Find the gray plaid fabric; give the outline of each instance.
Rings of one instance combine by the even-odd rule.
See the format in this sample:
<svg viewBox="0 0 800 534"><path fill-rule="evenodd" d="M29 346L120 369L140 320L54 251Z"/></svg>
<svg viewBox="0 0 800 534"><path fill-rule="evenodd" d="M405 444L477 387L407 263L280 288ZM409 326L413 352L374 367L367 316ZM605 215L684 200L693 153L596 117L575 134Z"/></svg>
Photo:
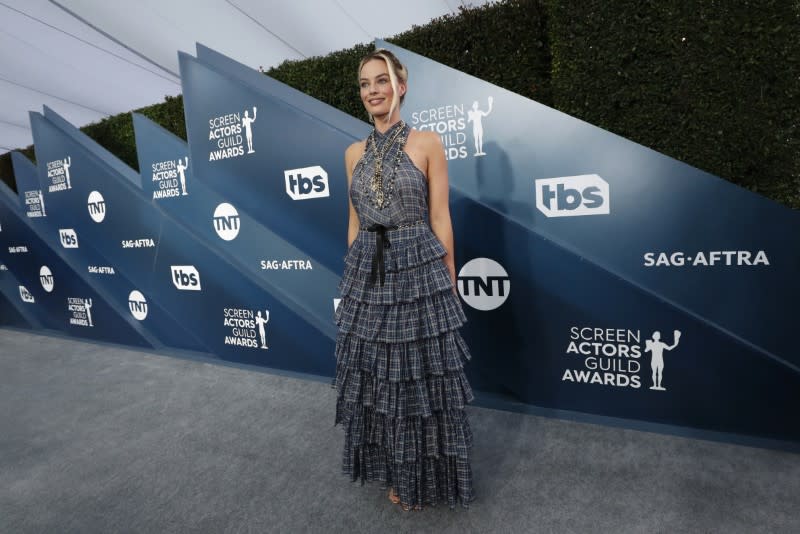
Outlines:
<svg viewBox="0 0 800 534"><path fill-rule="evenodd" d="M386 226L384 257L386 275L383 285L370 283L370 273L376 248L376 234L362 229L344 258L345 267L339 287L342 299L334 317L339 328L336 344L336 373L332 384L337 390L335 423L344 427L343 471L354 481L379 481L383 487L392 486L405 506L446 504L451 507L474 500L469 456L473 437L464 407L474 396L463 370L471 355L458 330L466 320L443 260L446 251L428 224L427 183L421 171L414 166L399 142L386 152L383 165L384 205L376 202L370 183L376 165L370 147L355 167L350 194L362 228L378 224ZM376 133L375 142L378 150L398 128L404 128L399 139L407 139L410 128L400 122L383 135Z"/></svg>

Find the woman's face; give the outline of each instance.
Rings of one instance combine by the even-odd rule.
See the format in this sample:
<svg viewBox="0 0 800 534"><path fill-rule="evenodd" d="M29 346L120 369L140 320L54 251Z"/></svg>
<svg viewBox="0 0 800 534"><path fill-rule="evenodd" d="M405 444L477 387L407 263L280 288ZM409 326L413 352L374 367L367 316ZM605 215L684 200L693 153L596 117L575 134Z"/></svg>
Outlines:
<svg viewBox="0 0 800 534"><path fill-rule="evenodd" d="M367 112L375 117L379 117L387 115L391 107L392 99L394 92L391 83L386 62L381 59L372 59L363 65L361 70L359 79L360 91L360 96ZM401 83L400 88L400 94L403 94L405 88Z"/></svg>

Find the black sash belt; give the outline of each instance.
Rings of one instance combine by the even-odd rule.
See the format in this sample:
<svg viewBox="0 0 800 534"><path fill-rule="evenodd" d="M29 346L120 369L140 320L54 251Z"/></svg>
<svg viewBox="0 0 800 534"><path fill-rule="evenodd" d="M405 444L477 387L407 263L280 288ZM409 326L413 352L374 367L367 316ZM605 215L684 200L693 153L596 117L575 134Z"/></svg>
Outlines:
<svg viewBox="0 0 800 534"><path fill-rule="evenodd" d="M394 226L385 226L377 224L367 227L362 227L362 230L376 233L376 250L373 257L370 275L370 283L373 287L378 280L383 287L385 276L384 248L390 248L391 245L386 234L386 231L407 228L425 223L425 220L419 220L414 222L401 224Z"/></svg>
<svg viewBox="0 0 800 534"><path fill-rule="evenodd" d="M376 250L373 257L370 275L370 283L373 287L378 279L382 287L385 279L384 247L390 247L390 243L386 235L386 231L398 228L396 227L388 227L376 224L364 229L376 234Z"/></svg>

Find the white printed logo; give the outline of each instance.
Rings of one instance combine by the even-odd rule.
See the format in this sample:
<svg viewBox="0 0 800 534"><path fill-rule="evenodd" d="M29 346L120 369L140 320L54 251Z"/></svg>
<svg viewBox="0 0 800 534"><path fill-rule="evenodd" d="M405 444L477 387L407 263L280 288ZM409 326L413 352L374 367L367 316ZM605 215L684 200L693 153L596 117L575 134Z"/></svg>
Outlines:
<svg viewBox="0 0 800 534"><path fill-rule="evenodd" d="M609 184L597 174L541 179L535 180L536 194L536 206L546 217L560 217L594 215L606 215L610 213L610 203Z"/></svg>
<svg viewBox="0 0 800 534"><path fill-rule="evenodd" d="M137 290L132 290L128 298L129 309L133 317L141 322L147 317L148 311L148 305L143 294Z"/></svg>
<svg viewBox="0 0 800 534"><path fill-rule="evenodd" d="M209 152L209 161L213 161L241 156L245 155L244 146L246 140L247 154L255 153L253 146L253 124L256 120L257 109L254 105L252 118L248 110L244 110L243 115L239 113L233 113L209 119L209 140L217 147ZM244 139L241 134L243 129L245 134Z"/></svg>
<svg viewBox="0 0 800 534"><path fill-rule="evenodd" d="M754 253L746 250L729 250L725 251L699 251L694 254L681 252L647 252L643 255L645 267L661 266L672 267L696 266L711 267L718 265L731 266L747 266L770 265L768 258L764 250L759 250Z"/></svg>
<svg viewBox="0 0 800 534"><path fill-rule="evenodd" d="M24 286L20 285L19 288L20 296L22 301L28 303L34 303L35 301L34 297L33 296Z"/></svg>
<svg viewBox="0 0 800 534"><path fill-rule="evenodd" d="M313 166L304 168L288 170L284 171L286 189L286 193L294 200L311 199L325 197L329 197L328 178L327 172L320 166Z"/></svg>
<svg viewBox="0 0 800 534"><path fill-rule="evenodd" d="M59 229L59 237L61 244L63 248L79 248L78 239L75 230L70 228L71 229Z"/></svg>
<svg viewBox="0 0 800 534"><path fill-rule="evenodd" d="M53 161L47 162L47 172L50 183L47 191L51 193L71 189L71 183L69 170L71 166L71 157L67 156L66 158Z"/></svg>
<svg viewBox="0 0 800 534"><path fill-rule="evenodd" d="M264 310L264 315L260 309L255 314L251 309L233 308L225 308L223 312L224 316L224 326L231 329L231 335L226 335L224 342L227 345L233 345L259 349L268 350L265 327L270 319L270 314L269 310Z"/></svg>
<svg viewBox="0 0 800 534"><path fill-rule="evenodd" d="M651 352L651 357L652 383L651 390L666 391L666 388L662 387L662 376L664 365L663 352L672 350L678 346L681 334L681 330L674 330L673 334L674 340L673 344L670 346L660 340L660 332L656 331L652 334L652 338L645 341L645 352Z"/></svg>
<svg viewBox="0 0 800 534"><path fill-rule="evenodd" d="M260 266L262 270L314 270L310 260L287 260L260 260Z"/></svg>
<svg viewBox="0 0 800 534"><path fill-rule="evenodd" d="M43 194L41 190L30 190L24 192L25 203L26 207L26 215L30 218L42 217L46 216Z"/></svg>
<svg viewBox="0 0 800 534"><path fill-rule="evenodd" d="M483 311L489 311L497 308L505 302L510 292L510 279L504 268L497 262L488 258L475 258L466 263L461 269L457 278L458 290L463 300L473 308Z"/></svg>
<svg viewBox="0 0 800 534"><path fill-rule="evenodd" d="M153 199L157 200L188 195L186 187L186 179L185 172L188 168L189 164L189 159L187 155L183 159L162 161L151 164L151 168L152 172L151 177L153 184Z"/></svg>
<svg viewBox="0 0 800 534"><path fill-rule="evenodd" d="M97 191L92 191L89 195L87 203L90 216L95 223L100 223L104 220L106 213L106 206L105 201L101 193Z"/></svg>
<svg viewBox="0 0 800 534"><path fill-rule="evenodd" d="M91 311L92 305L92 298L71 297L67 298L68 311L72 314L69 320L69 324L76 326L93 327Z"/></svg>
<svg viewBox="0 0 800 534"><path fill-rule="evenodd" d="M43 266L40 268L39 277L40 281L43 288L48 293L53 291L54 285L54 278L50 270L47 266Z"/></svg>
<svg viewBox="0 0 800 534"><path fill-rule="evenodd" d="M172 280L176 288L180 290L184 290L201 291L201 285L199 273L195 267L191 265L177 265L175 266L171 266Z"/></svg>
<svg viewBox="0 0 800 534"><path fill-rule="evenodd" d="M644 347L641 331L621 328L602 328L587 326L582 327L574 326L570 328L569 341L565 351L566 365L561 380L579 384L593 384L605 386L640 389L649 376L641 363L644 353L649 352L652 382L651 390L666 391L662 384L664 365L664 351L671 351L678 346L682 332L677 329L673 331L674 342L671 346L662 341L660 331L653 332L650 339L644 339Z"/></svg>
<svg viewBox="0 0 800 534"><path fill-rule="evenodd" d="M151 238L141 238L137 239L121 240L121 248L125 249L136 248L152 248L156 246L155 241Z"/></svg>
<svg viewBox="0 0 800 534"><path fill-rule="evenodd" d="M486 110L481 109L482 105L477 99L468 107L464 102L411 112L411 124L418 130L427 130L437 133L440 137L448 160L467 158L470 154L475 157L485 156L484 145L484 118L490 115L493 109L494 97L488 96ZM467 147L467 135L468 123L472 123L472 129L473 147Z"/></svg>
<svg viewBox="0 0 800 534"><path fill-rule="evenodd" d="M237 237L240 229L240 217L236 209L230 203L221 203L216 208L213 217L213 222L215 230L220 238L227 241L231 241Z"/></svg>

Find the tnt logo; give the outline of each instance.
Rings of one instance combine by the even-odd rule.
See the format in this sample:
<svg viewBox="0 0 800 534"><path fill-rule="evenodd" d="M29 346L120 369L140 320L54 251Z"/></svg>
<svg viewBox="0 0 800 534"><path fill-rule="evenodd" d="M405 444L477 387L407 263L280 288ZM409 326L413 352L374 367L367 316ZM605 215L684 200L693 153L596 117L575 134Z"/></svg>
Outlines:
<svg viewBox="0 0 800 534"><path fill-rule="evenodd" d="M299 200L326 197L329 197L328 178L327 172L321 166L313 166L304 168L284 171L286 186L286 192L293 200Z"/></svg>
<svg viewBox="0 0 800 534"><path fill-rule="evenodd" d="M535 180L537 208L547 217L560 217L594 215L605 215L610 213L609 184L596 174L543 179Z"/></svg>
<svg viewBox="0 0 800 534"><path fill-rule="evenodd" d="M236 209L230 203L221 203L216 207L213 217L213 221L214 227L219 237L224 240L230 241L236 238L239 232L240 226L240 217Z"/></svg>
<svg viewBox="0 0 800 534"><path fill-rule="evenodd" d="M73 229L59 229L59 237L61 244L63 248L79 248L78 239L76 233Z"/></svg>
<svg viewBox="0 0 800 534"><path fill-rule="evenodd" d="M473 308L483 311L489 311L497 308L505 302L510 292L510 279L506 271L499 263L487 258L475 258L464 265L461 269L457 279L459 292L463 300Z"/></svg>
<svg viewBox="0 0 800 534"><path fill-rule="evenodd" d="M19 288L20 296L22 301L28 303L33 303L36 301L35 300L32 294L25 287L20 285Z"/></svg>
<svg viewBox="0 0 800 534"><path fill-rule="evenodd" d="M54 278L50 269L46 266L42 266L40 269L39 277L41 285L46 292L52 292L54 287Z"/></svg>
<svg viewBox="0 0 800 534"><path fill-rule="evenodd" d="M178 290L186 290L201 291L200 274L195 267L190 265L180 265L176 266L171 266L172 278L173 283Z"/></svg>
<svg viewBox="0 0 800 534"><path fill-rule="evenodd" d="M92 191L89 195L87 205L88 203L88 209L90 216L95 223L100 223L104 220L106 213L106 207L104 199L100 192L96 191Z"/></svg>
<svg viewBox="0 0 800 534"><path fill-rule="evenodd" d="M137 290L133 290L129 295L128 302L130 311L133 317L138 320L141 321L145 319L148 313L148 305L143 294Z"/></svg>

